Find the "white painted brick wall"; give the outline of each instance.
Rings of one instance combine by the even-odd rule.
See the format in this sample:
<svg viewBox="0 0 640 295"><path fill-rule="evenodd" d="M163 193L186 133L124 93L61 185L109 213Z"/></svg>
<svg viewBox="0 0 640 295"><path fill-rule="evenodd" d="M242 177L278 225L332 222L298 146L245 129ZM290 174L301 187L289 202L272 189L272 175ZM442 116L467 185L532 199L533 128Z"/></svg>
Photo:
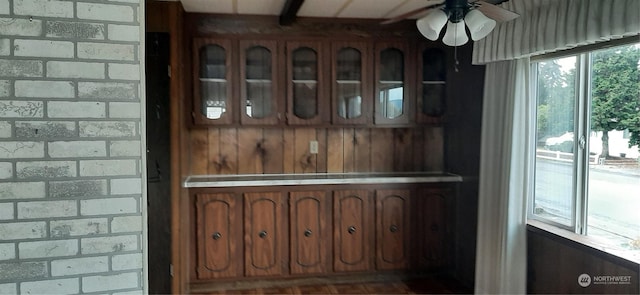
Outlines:
<svg viewBox="0 0 640 295"><path fill-rule="evenodd" d="M26 97L49 98L73 98L75 95L75 91L73 82L67 81L32 81L24 80L15 82L15 93L16 97Z"/></svg>
<svg viewBox="0 0 640 295"><path fill-rule="evenodd" d="M0 243L0 261L4 260L8 260L16 258L15 244L11 243ZM0 294L4 294L2 293L0 292Z"/></svg>
<svg viewBox="0 0 640 295"><path fill-rule="evenodd" d="M112 257L112 270L123 270L138 269L142 267L142 256L137 253L132 254L116 255Z"/></svg>
<svg viewBox="0 0 640 295"><path fill-rule="evenodd" d="M100 199L82 200L80 206L80 212L82 216L90 216L99 215L114 214L137 213L137 203L136 199L132 198L109 198L107 199Z"/></svg>
<svg viewBox="0 0 640 295"><path fill-rule="evenodd" d="M132 178L130 179L114 179L110 181L111 195L137 194L141 193L141 178Z"/></svg>
<svg viewBox="0 0 640 295"><path fill-rule="evenodd" d="M110 144L110 152L111 156L124 156L122 157L141 156L140 150L140 141L112 141Z"/></svg>
<svg viewBox="0 0 640 295"><path fill-rule="evenodd" d="M25 19L18 18L0 17L0 23L7 24L12 24L10 25L4 25L0 26L0 36L38 36L42 34L42 21L38 20L29 21L26 17Z"/></svg>
<svg viewBox="0 0 640 295"><path fill-rule="evenodd" d="M62 201L44 201L22 202L17 203L17 207L18 219L48 218L69 217L78 215L77 201L73 200L64 200Z"/></svg>
<svg viewBox="0 0 640 295"><path fill-rule="evenodd" d="M56 141L48 143L48 155L53 158L67 158L72 157L76 158L81 157L102 157L106 156L106 141Z"/></svg>
<svg viewBox="0 0 640 295"><path fill-rule="evenodd" d="M106 117L106 107L104 102L85 102L63 101L51 101L47 103L47 113L49 118L102 118Z"/></svg>
<svg viewBox="0 0 640 295"><path fill-rule="evenodd" d="M62 17L69 18L73 17L73 2L65 1L60 1L50 0L46 1L38 0L13 0L14 8L14 13L18 15L36 16L57 17Z"/></svg>
<svg viewBox="0 0 640 295"><path fill-rule="evenodd" d="M16 162L16 173L17 177L22 179L27 178L49 178L72 177L77 176L77 166L75 161L32 161L28 162Z"/></svg>
<svg viewBox="0 0 640 295"><path fill-rule="evenodd" d="M79 293L79 278L66 278L68 279L49 280L45 281L31 282L25 282L20 284L21 294L74 294Z"/></svg>
<svg viewBox="0 0 640 295"><path fill-rule="evenodd" d="M109 78L113 79L130 80L140 80L139 71L139 65L135 64L128 64L108 63L108 74Z"/></svg>
<svg viewBox="0 0 640 295"><path fill-rule="evenodd" d="M26 239L43 238L47 236L46 229L46 222L18 222L16 223L0 223L0 241L5 241L21 239Z"/></svg>
<svg viewBox="0 0 640 295"><path fill-rule="evenodd" d="M0 220L10 220L15 218L14 207L12 203L0 203Z"/></svg>
<svg viewBox="0 0 640 295"><path fill-rule="evenodd" d="M131 251L138 250L138 235L126 235L124 236L98 237L94 238L85 238L81 239L81 250L82 254L94 254L116 252Z"/></svg>
<svg viewBox="0 0 640 295"><path fill-rule="evenodd" d="M108 263L108 256L100 256L98 257L91 257L81 258L65 259L55 260L51 262L51 272L52 276L63 276L94 273L106 272L109 270Z"/></svg>
<svg viewBox="0 0 640 295"><path fill-rule="evenodd" d="M135 118L139 117L140 111L140 103L134 102L128 103L130 102L109 102L109 118Z"/></svg>
<svg viewBox="0 0 640 295"><path fill-rule="evenodd" d="M0 183L0 201L4 199L24 199L45 198L45 182L15 182L13 183Z"/></svg>
<svg viewBox="0 0 640 295"><path fill-rule="evenodd" d="M54 238L64 237L85 236L108 233L108 223L106 218L89 218L87 219L57 220L50 221L50 236Z"/></svg>
<svg viewBox="0 0 640 295"><path fill-rule="evenodd" d="M125 217L114 217L111 223L111 233L138 232L142 231L142 221L140 216L127 216Z"/></svg>
<svg viewBox="0 0 640 295"><path fill-rule="evenodd" d="M139 277L138 273L124 273L120 274L107 276L98 276L82 277L82 292L97 292L109 290L113 290L114 286L118 286L118 289L134 288L138 286Z"/></svg>
<svg viewBox="0 0 640 295"><path fill-rule="evenodd" d="M47 77L62 78L75 78L96 79L100 79L104 78L105 67L104 63L81 62L55 61L47 62Z"/></svg>
<svg viewBox="0 0 640 295"><path fill-rule="evenodd" d="M5 101L0 101L0 118L42 118L44 115L44 106L43 102L39 101L23 101L7 100Z"/></svg>
<svg viewBox="0 0 640 295"><path fill-rule="evenodd" d="M78 3L77 6L78 17L81 19L102 20L115 21L130 22L134 21L134 12L132 8L128 6L114 5L105 4L89 3Z"/></svg>
<svg viewBox="0 0 640 295"><path fill-rule="evenodd" d="M78 240L49 240L47 241L25 242L18 243L18 256L22 259L36 258L53 257L72 256L78 254Z"/></svg>
<svg viewBox="0 0 640 295"><path fill-rule="evenodd" d="M81 0L0 0L0 294L59 294L68 293L143 294L143 284L141 280L143 269L142 231L145 225L141 210L146 210L143 188L142 140L143 125L140 70L144 47L140 46L141 32L140 0L85 1Z"/></svg>
<svg viewBox="0 0 640 295"><path fill-rule="evenodd" d="M82 59L109 60L124 60L133 61L135 56L134 49L135 49L133 45L116 44L94 43L78 43L77 46L78 57Z"/></svg>
<svg viewBox="0 0 640 295"><path fill-rule="evenodd" d="M73 42L63 41L28 40L14 40L14 55L17 56L40 57L47 57L70 58L74 56L75 47Z"/></svg>

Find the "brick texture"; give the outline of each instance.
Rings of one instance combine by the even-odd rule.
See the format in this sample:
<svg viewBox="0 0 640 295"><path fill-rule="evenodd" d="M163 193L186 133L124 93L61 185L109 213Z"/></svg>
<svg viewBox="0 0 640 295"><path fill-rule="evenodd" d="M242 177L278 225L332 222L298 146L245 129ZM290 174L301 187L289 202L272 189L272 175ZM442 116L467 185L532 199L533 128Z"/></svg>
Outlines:
<svg viewBox="0 0 640 295"><path fill-rule="evenodd" d="M106 1L54 0L0 0L0 294L62 294L85 293L116 294L121 293L144 294L143 267L144 255L142 230L145 226L142 216L144 207L142 153L143 147L141 122L144 103L140 93L143 52L141 33L143 1L139 0Z"/></svg>

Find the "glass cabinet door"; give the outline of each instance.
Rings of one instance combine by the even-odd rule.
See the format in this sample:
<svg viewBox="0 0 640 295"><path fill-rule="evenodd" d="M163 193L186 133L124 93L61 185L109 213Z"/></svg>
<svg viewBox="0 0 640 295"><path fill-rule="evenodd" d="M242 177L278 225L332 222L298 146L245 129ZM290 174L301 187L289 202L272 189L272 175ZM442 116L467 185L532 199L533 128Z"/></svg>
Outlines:
<svg viewBox="0 0 640 295"><path fill-rule="evenodd" d="M446 54L441 48L421 48L419 55L419 70L420 82L418 86L418 121L422 123L436 123L446 110Z"/></svg>
<svg viewBox="0 0 640 295"><path fill-rule="evenodd" d="M241 122L244 124L248 123L261 124L275 124L279 121L277 85L278 64L277 61L277 48L275 42L245 41L240 41L241 88Z"/></svg>
<svg viewBox="0 0 640 295"><path fill-rule="evenodd" d="M196 39L194 42L194 69L196 78L194 88L194 96L195 100L194 105L197 114L194 118L197 124L228 124L232 122L232 110L230 76L230 64L231 44L229 40Z"/></svg>
<svg viewBox="0 0 640 295"><path fill-rule="evenodd" d="M323 71L321 43L317 42L287 42L287 51L288 89L287 93L288 99L288 124L319 124L323 122L325 112L320 100L324 95L325 86L323 82Z"/></svg>
<svg viewBox="0 0 640 295"><path fill-rule="evenodd" d="M402 44L377 44L376 49L376 81L375 124L401 124L408 123L408 102L407 67L406 63L407 47Z"/></svg>
<svg viewBox="0 0 640 295"><path fill-rule="evenodd" d="M332 47L332 61L333 105L333 123L340 124L365 124L369 122L371 105L370 100L371 95L368 89L368 85L367 81L371 81L369 68L370 63L368 47L364 44L360 43L335 43Z"/></svg>

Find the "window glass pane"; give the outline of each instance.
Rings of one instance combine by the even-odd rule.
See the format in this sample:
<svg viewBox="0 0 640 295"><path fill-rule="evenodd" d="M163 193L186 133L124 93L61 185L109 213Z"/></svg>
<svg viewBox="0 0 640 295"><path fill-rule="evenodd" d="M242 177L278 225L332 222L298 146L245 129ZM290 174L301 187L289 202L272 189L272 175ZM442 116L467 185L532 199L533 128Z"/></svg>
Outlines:
<svg viewBox="0 0 640 295"><path fill-rule="evenodd" d="M591 59L591 111L589 155L587 234L600 237L611 242L611 246L621 250L630 250L640 257L640 169L638 160L639 154L638 146L640 133L640 74L638 68L640 60L640 44L616 47L592 52Z"/></svg>
<svg viewBox="0 0 640 295"><path fill-rule="evenodd" d="M384 117L391 119L401 116L403 113L403 102L404 94L403 90L404 74L404 55L400 50L391 48L383 50L380 54L380 70L379 93L379 99L378 103L380 112Z"/></svg>
<svg viewBox="0 0 640 295"><path fill-rule="evenodd" d="M360 117L362 114L362 109L361 86L362 88L361 73L361 52L354 48L343 48L338 52L337 59L336 73L337 79L335 87L337 91L337 108L339 116L347 119Z"/></svg>
<svg viewBox="0 0 640 295"><path fill-rule="evenodd" d="M423 51L422 56L423 63L422 78L422 94L420 98L422 101L422 108L420 111L424 114L430 116L440 116L445 112L446 84L446 69L445 65L446 59L445 53L441 49L435 48L428 48Z"/></svg>
<svg viewBox="0 0 640 295"><path fill-rule="evenodd" d="M256 46L249 48L246 52L246 59L245 63L246 77L246 102L245 111L248 116L254 118L264 118L272 115L271 107L272 103L272 79L271 75L272 71L272 59L271 52L267 48L260 46Z"/></svg>
<svg viewBox="0 0 640 295"><path fill-rule="evenodd" d="M219 119L226 112L227 102L226 58L225 49L217 45L209 45L200 49L200 88L202 105L201 109L203 114L210 119Z"/></svg>
<svg viewBox="0 0 640 295"><path fill-rule="evenodd" d="M317 54L313 49L305 47L294 50L292 55L293 73L293 111L295 116L304 119L310 119L314 117L318 114L317 87L317 78L318 74L317 65Z"/></svg>
<svg viewBox="0 0 640 295"><path fill-rule="evenodd" d="M574 56L536 63L537 73L536 97L537 103L535 178L535 185L533 211L534 216L544 218L568 226L574 226L575 207L574 198L574 178L576 164L574 157L574 120L576 96L575 90L576 72L576 57Z"/></svg>

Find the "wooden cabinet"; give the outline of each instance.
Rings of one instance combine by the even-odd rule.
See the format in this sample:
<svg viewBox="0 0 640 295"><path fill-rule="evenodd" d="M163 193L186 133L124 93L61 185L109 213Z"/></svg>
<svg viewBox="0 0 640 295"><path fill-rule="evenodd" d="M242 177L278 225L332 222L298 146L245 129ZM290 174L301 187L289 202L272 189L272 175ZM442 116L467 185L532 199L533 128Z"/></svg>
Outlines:
<svg viewBox="0 0 640 295"><path fill-rule="evenodd" d="M328 94L329 87L326 83L326 54L321 42L298 42L290 41L286 43L287 75L287 123L291 125L303 125L322 124L327 122L327 104L322 102Z"/></svg>
<svg viewBox="0 0 640 295"><path fill-rule="evenodd" d="M385 125L408 124L412 116L412 104L411 100L413 83L410 82L413 76L412 67L410 61L411 53L408 43L402 42L379 42L375 44L375 95L374 112L375 110L374 123L377 125Z"/></svg>
<svg viewBox="0 0 640 295"><path fill-rule="evenodd" d="M233 79L232 64L234 49L230 40L222 39L200 38L194 40L193 51L193 66L194 70L193 97L193 107L192 115L196 124L215 125L233 123L235 109L237 102L234 98L232 83Z"/></svg>
<svg viewBox="0 0 640 295"><path fill-rule="evenodd" d="M290 219L290 269L292 274L314 274L325 273L330 270L329 264L330 260L329 254L331 237L329 213L330 207L330 198L325 191L304 191L302 192L291 192L289 201Z"/></svg>
<svg viewBox="0 0 640 295"><path fill-rule="evenodd" d="M331 45L331 63L332 117L332 124L351 124L364 125L371 123L372 111L372 89L371 85L372 77L372 62L370 44L363 42L333 42Z"/></svg>
<svg viewBox="0 0 640 295"><path fill-rule="evenodd" d="M418 81L417 86L417 121L420 123L440 123L446 111L447 85L447 55L443 49L430 47L426 43L421 43L418 49L417 60L418 69L417 74Z"/></svg>
<svg viewBox="0 0 640 295"><path fill-rule="evenodd" d="M281 193L277 192L266 192L262 193L244 193L244 224L245 276L272 276L284 274L285 263L284 259L286 251L286 234L283 228L284 223L283 216L283 206Z"/></svg>
<svg viewBox="0 0 640 295"><path fill-rule="evenodd" d="M281 68L282 63L281 56L277 42L273 41L241 40L239 42L240 95L241 123L251 125L275 125L281 122L283 111L283 96L281 90L283 78L282 75L283 68Z"/></svg>
<svg viewBox="0 0 640 295"><path fill-rule="evenodd" d="M410 223L411 194L410 190L377 190L375 195L376 209L376 267L381 270L398 269L407 269L410 257L409 252L410 239L412 234L410 231Z"/></svg>
<svg viewBox="0 0 640 295"><path fill-rule="evenodd" d="M242 269L241 262L238 258L241 254L241 241L242 223L241 204L233 194L221 193L214 194L198 194L196 197L196 214L197 268L197 279L207 279L231 277L235 277L240 275Z"/></svg>
<svg viewBox="0 0 640 295"><path fill-rule="evenodd" d="M417 212L415 217L417 236L417 250L416 256L417 268L427 270L436 270L447 266L449 252L449 239L447 235L447 221L446 217L448 208L447 204L450 191L446 189L438 188L420 188L415 198Z"/></svg>
<svg viewBox="0 0 640 295"><path fill-rule="evenodd" d="M364 271L373 269L373 245L374 232L372 198L370 191L366 190L340 190L334 192L333 205L334 227L334 271L338 272L355 271Z"/></svg>

